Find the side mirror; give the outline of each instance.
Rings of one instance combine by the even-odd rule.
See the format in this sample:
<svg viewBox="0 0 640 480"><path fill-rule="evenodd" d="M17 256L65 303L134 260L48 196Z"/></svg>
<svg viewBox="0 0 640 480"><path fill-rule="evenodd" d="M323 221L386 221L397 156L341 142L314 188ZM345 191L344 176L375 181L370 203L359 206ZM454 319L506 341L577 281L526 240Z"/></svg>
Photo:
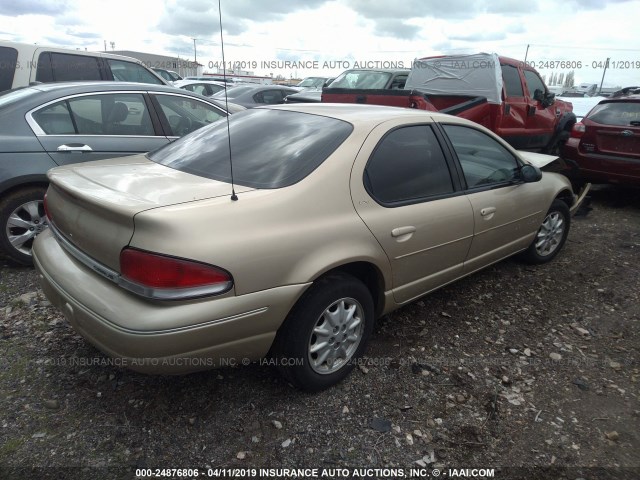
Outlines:
<svg viewBox="0 0 640 480"><path fill-rule="evenodd" d="M520 175L522 180L526 183L531 183L540 181L542 177L542 173L539 168L529 164L526 164L520 168Z"/></svg>
<svg viewBox="0 0 640 480"><path fill-rule="evenodd" d="M534 100L542 102L544 101L544 92L540 89L536 89L533 96Z"/></svg>

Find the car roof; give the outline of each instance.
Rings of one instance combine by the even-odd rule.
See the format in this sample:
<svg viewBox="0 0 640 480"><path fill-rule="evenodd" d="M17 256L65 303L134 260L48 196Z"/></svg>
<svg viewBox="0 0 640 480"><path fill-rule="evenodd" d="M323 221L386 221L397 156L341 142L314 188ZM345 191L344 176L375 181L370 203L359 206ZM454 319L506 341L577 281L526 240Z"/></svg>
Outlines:
<svg viewBox="0 0 640 480"><path fill-rule="evenodd" d="M34 92L34 95L25 96L12 103L14 105L22 104L32 108L47 102L52 101L58 98L77 94L125 91L130 92L146 92L146 91L175 94L192 97L202 101L213 103L225 111L224 102L192 92L172 86L139 83L133 82L97 81L89 82L64 82L42 83L7 91L1 93L6 94L19 90L24 91L30 90Z"/></svg>
<svg viewBox="0 0 640 480"><path fill-rule="evenodd" d="M636 102L640 102L640 94L629 94L627 95L623 95L604 99L599 103L625 102L628 101Z"/></svg>
<svg viewBox="0 0 640 480"><path fill-rule="evenodd" d="M436 112L416 109L375 105L340 103L294 103L290 104L269 105L257 107L272 109L296 111L303 113L316 114L335 118L346 121L350 123L369 122L376 122L380 123L391 119L404 117L409 118L424 118L425 123L429 123L433 120L438 121L443 121L455 119L456 123L461 123L477 125L473 122L453 116Z"/></svg>
<svg viewBox="0 0 640 480"><path fill-rule="evenodd" d="M355 68L347 70L341 73L360 71L374 72L387 73L409 73L411 69L403 68L398 68L394 69L388 68Z"/></svg>
<svg viewBox="0 0 640 480"><path fill-rule="evenodd" d="M110 81L72 81L68 82L61 82L39 83L32 84L25 88L30 88L44 92L64 92L68 91L73 92L108 91L123 90L137 90L142 91L151 90L175 92L175 88L172 86L132 82Z"/></svg>
<svg viewBox="0 0 640 480"><path fill-rule="evenodd" d="M217 81L213 80L205 80L185 79L181 79L183 80L178 80L174 82L174 86L181 86L193 84L212 84L221 86L225 87L229 86L224 82Z"/></svg>

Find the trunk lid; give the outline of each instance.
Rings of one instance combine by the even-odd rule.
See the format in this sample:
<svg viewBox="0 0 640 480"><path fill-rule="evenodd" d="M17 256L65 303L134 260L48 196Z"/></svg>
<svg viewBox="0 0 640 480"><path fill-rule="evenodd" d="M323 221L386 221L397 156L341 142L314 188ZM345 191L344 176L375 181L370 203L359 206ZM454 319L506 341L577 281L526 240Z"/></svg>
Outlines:
<svg viewBox="0 0 640 480"><path fill-rule="evenodd" d="M638 152L640 152L640 127L609 127L599 126L595 128L595 137L596 148L599 153L618 156L638 157Z"/></svg>
<svg viewBox="0 0 640 480"><path fill-rule="evenodd" d="M231 184L213 180L182 172L150 161L143 155L132 156L82 164L76 164L52 169L49 173L50 187L47 193L47 206L51 222L58 232L84 253L114 270L119 271L119 253L129 242L134 232L134 216L139 212L160 207L222 196L231 195ZM236 186L236 193L254 190L248 187Z"/></svg>

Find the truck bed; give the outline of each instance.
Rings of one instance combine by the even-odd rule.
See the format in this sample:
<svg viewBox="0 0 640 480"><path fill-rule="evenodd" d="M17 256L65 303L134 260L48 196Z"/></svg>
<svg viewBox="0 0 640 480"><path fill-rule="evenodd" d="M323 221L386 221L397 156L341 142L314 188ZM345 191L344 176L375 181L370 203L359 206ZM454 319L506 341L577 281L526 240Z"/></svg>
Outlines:
<svg viewBox="0 0 640 480"><path fill-rule="evenodd" d="M407 108L413 108L459 116L477 122L491 129L493 117L497 114L500 105L492 105L488 103L486 98L481 96L451 95L429 95L417 90L357 89L335 88L325 88L322 92L322 103L354 103L391 106Z"/></svg>

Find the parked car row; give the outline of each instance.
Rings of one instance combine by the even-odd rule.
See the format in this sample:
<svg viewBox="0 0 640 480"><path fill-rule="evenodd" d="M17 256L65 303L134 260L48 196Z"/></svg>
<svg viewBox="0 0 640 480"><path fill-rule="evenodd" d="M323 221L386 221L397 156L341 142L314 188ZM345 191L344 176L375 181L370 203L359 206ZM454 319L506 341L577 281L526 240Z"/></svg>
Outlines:
<svg viewBox="0 0 640 480"><path fill-rule="evenodd" d="M436 112L352 104L278 105L301 88L225 83L196 79L169 86L111 81L46 83L13 89L0 95L3 142L0 153L0 249L16 262L35 264L45 294L84 338L125 366L149 373L180 373L214 367L230 361L271 357L292 385L311 391L327 388L346 377L365 350L375 319L455 280L515 254L534 264L549 262L563 249L572 218L581 201L566 177L545 170L558 157L520 151L488 129L469 120ZM596 107L572 133L576 151L585 157L624 157L637 144L638 102L630 95ZM331 84L333 94L362 96L361 91L379 90L385 98L404 88L408 72L360 71L347 71ZM546 90L526 88L541 109L552 106Z"/></svg>

